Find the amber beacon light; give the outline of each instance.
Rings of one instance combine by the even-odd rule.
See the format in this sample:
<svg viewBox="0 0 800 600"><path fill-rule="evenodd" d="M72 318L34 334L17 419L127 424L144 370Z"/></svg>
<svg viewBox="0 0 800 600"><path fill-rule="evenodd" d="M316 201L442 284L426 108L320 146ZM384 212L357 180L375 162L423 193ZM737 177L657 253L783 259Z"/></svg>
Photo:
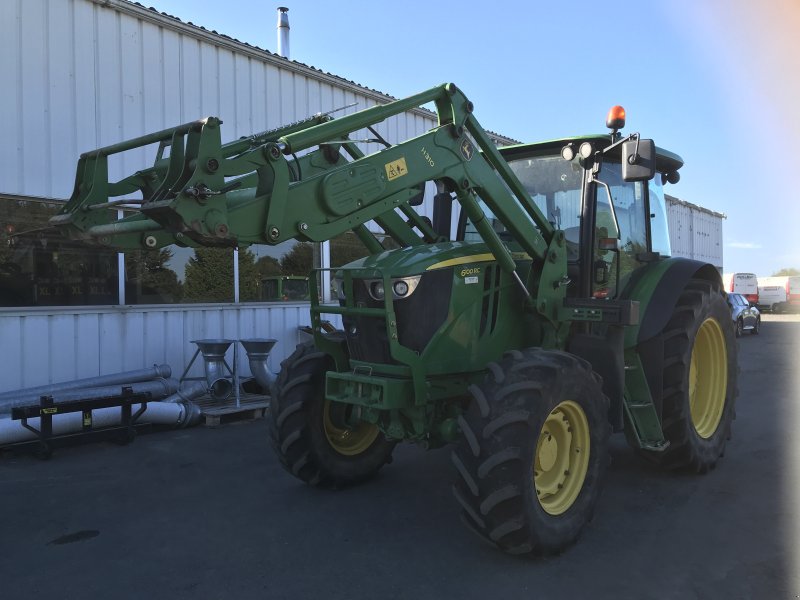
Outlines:
<svg viewBox="0 0 800 600"><path fill-rule="evenodd" d="M625 110L622 106L616 105L609 110L606 121L606 127L615 131L624 128L625 124Z"/></svg>

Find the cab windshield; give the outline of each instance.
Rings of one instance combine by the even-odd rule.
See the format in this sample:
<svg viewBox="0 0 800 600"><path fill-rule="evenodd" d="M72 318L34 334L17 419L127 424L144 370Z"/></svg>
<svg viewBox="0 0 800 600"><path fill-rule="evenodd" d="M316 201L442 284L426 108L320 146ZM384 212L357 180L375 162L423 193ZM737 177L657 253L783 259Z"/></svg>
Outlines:
<svg viewBox="0 0 800 600"><path fill-rule="evenodd" d="M577 160L566 161L559 155L526 157L508 162L510 167L529 193L534 202L554 228L564 230L568 245L568 260L577 260L581 209L581 191L583 171ZM511 239L503 224L497 219L486 205L481 201L481 207L501 239L506 239L505 234ZM464 239L468 241L480 241L480 237L471 222L467 221Z"/></svg>
<svg viewBox="0 0 800 600"><path fill-rule="evenodd" d="M648 182L627 182L623 180L620 163L612 157L606 157L592 187L595 195L590 201L596 202L591 265L593 280L591 294L597 298L614 298L624 289L632 273L647 260L649 247L663 255L670 255L666 208L659 176ZM577 158L567 161L559 155L535 155L508 161L510 166L548 222L565 233L568 261L574 263L580 259L581 194L584 178L584 171ZM480 202L485 214L502 240L513 241L510 233L485 204ZM465 241L480 241L481 237L471 222L467 221L464 236Z"/></svg>

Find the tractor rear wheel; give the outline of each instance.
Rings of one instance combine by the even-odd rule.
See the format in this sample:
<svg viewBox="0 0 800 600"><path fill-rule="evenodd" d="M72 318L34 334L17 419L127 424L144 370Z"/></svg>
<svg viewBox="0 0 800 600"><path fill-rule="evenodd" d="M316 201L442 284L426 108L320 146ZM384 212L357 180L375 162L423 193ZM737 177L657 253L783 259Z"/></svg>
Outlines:
<svg viewBox="0 0 800 600"><path fill-rule="evenodd" d="M711 470L724 452L735 415L735 400L737 393L737 348L736 335L727 304L721 292L705 280L692 279L682 293L664 332L664 347L662 428L669 445L663 452L643 452L662 466L672 469L685 469L701 473Z"/></svg>
<svg viewBox="0 0 800 600"><path fill-rule="evenodd" d="M509 352L500 362L489 364L489 374L483 384L470 386L473 401L465 414L459 418L463 439L451 455L458 475L453 492L462 509L463 521L484 539L508 553L517 554L533 553L543 555L558 553L573 543L593 514L608 461L607 451L610 426L607 420L608 400L603 394L600 380L586 361L565 352L529 349Z"/></svg>
<svg viewBox="0 0 800 600"><path fill-rule="evenodd" d="M298 346L295 352L282 363L281 371L273 388L268 430L273 447L283 467L289 472L305 482L319 487L336 488L358 483L372 476L385 464L390 462L395 443L387 441L376 425L364 422L351 425L348 419L352 406L326 400L324 396L326 372L334 367L330 356L317 350L311 342Z"/></svg>

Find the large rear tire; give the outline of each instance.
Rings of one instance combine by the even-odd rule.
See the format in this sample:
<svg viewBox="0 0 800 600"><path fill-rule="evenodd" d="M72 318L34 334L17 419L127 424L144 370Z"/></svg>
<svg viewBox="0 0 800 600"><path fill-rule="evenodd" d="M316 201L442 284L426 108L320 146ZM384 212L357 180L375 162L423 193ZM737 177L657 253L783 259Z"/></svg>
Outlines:
<svg viewBox="0 0 800 600"><path fill-rule="evenodd" d="M317 350L311 342L298 346L295 352L282 363L281 371L273 388L268 429L272 445L283 467L290 473L305 482L318 487L335 488L351 485L370 478L385 464L390 461L395 444L386 440L376 426L368 423L360 423L354 426L346 426L348 406L324 399L325 372L333 368L333 362L330 356Z"/></svg>
<svg viewBox="0 0 800 600"><path fill-rule="evenodd" d="M546 555L561 552L575 541L593 514L607 465L610 426L607 420L608 400L603 394L600 380L586 361L565 352L530 349L510 352L500 362L489 364L489 374L483 384L470 386L473 400L468 410L459 420L463 439L451 455L458 475L452 490L462 509L464 522L481 537L508 553Z"/></svg>
<svg viewBox="0 0 800 600"><path fill-rule="evenodd" d="M670 444L663 452L644 452L651 458L666 468L688 470L702 473L712 469L723 454L735 416L735 400L737 393L737 346L736 335L727 304L721 292L705 280L691 279L683 292L664 331L664 353L662 427L665 437Z"/></svg>

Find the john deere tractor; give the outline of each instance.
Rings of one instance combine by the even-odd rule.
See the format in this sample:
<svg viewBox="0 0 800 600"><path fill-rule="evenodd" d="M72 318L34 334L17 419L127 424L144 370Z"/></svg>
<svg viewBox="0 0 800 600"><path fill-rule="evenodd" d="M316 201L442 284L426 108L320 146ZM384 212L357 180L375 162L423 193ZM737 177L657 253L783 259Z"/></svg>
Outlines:
<svg viewBox="0 0 800 600"><path fill-rule="evenodd" d="M79 162L74 195L52 223L72 238L125 250L176 245L241 247L295 240L320 242L352 230L371 254L330 273L339 302L321 303L317 272L309 278L313 342L303 344L284 362L272 393L268 432L280 463L294 476L316 487L341 488L369 479L390 460L396 442L407 441L434 448L453 443L454 499L466 525L507 553L555 554L574 542L593 513L607 468L609 435L622 431L635 451L666 468L705 472L715 466L732 431L737 370L734 333L719 274L711 264L670 257L663 184L677 182L682 159L634 133L623 136L624 110L615 106L606 120L611 133L497 148L476 120L472 104L456 86L448 83L404 99L335 119L326 114L226 144L220 142L220 120L212 117L83 154ZM375 134L383 149L365 156L353 134L427 102L435 105L438 127L394 146ZM107 180L107 156L156 142L160 146L154 165L113 184ZM416 212L426 188L435 191L432 220ZM135 214L117 221L119 204L135 208ZM342 329L331 332L323 324L340 318ZM377 237L368 222L376 223L387 237ZM138 192L142 196L134 205L127 195Z"/></svg>

